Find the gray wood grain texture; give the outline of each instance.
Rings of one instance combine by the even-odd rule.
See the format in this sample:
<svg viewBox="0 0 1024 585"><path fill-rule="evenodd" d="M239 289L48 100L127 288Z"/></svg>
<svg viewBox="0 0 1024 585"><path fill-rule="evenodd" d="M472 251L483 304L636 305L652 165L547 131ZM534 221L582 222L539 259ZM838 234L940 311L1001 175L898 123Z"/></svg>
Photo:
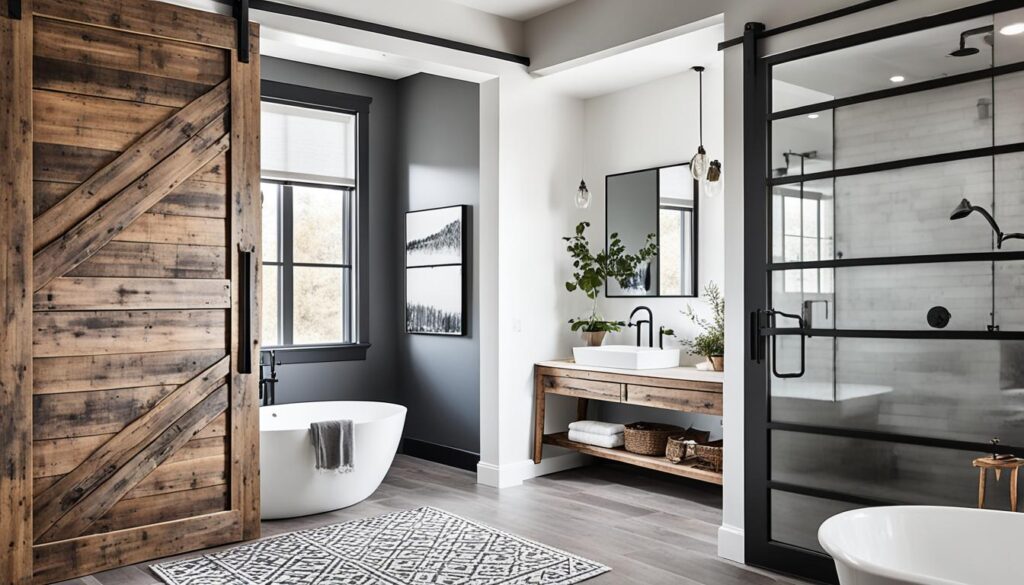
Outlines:
<svg viewBox="0 0 1024 585"><path fill-rule="evenodd" d="M613 463L604 463L526 481L522 487L499 490L476 484L475 474L400 454L380 488L368 500L343 510L301 518L262 522L263 537L428 505L607 564L613 571L585 582L594 585L799 585L803 582L727 561L717 557L717 530L721 520L721 488ZM143 563L65 582L60 585L153 585L159 582ZM201 553L190 553L176 558L187 558Z"/></svg>

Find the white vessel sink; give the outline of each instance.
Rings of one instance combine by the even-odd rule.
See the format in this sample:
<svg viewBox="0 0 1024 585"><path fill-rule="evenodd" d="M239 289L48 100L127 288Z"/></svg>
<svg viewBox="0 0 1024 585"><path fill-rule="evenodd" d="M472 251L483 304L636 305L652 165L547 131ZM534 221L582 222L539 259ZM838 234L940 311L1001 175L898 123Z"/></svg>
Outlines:
<svg viewBox="0 0 1024 585"><path fill-rule="evenodd" d="M609 345L594 347L573 347L575 362L580 365L589 366L638 370L671 368L679 366L680 349L663 349L622 345Z"/></svg>

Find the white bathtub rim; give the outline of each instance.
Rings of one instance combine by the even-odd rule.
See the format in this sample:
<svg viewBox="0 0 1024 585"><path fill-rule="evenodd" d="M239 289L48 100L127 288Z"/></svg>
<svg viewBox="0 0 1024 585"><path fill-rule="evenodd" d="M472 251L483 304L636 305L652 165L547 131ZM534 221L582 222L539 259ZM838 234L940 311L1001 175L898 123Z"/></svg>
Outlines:
<svg viewBox="0 0 1024 585"><path fill-rule="evenodd" d="M1004 511L944 506L880 506L847 511L831 517L819 526L818 537L819 543L834 560L867 574L888 579L911 582L923 585L971 585L960 581L955 581L932 575L920 573L914 573L882 565L845 550L840 550L834 546L834 539L847 518L857 516L876 516L887 513L891 515L909 511L916 513L930 511L943 514L984 514L1005 515L1014 513Z"/></svg>
<svg viewBox="0 0 1024 585"><path fill-rule="evenodd" d="M354 421L354 426L358 427L407 416L407 406L394 403L379 401L359 401L337 400L335 401L309 401L269 405L261 408L273 409L306 406L316 404L349 405L357 406L364 405L383 406L393 408L393 412L389 412L386 416L358 421ZM322 420L330 420L330 416L326 416L322 419L313 418L309 420L303 419L302 425L291 428L264 429L261 423L259 433L308 432L310 423Z"/></svg>

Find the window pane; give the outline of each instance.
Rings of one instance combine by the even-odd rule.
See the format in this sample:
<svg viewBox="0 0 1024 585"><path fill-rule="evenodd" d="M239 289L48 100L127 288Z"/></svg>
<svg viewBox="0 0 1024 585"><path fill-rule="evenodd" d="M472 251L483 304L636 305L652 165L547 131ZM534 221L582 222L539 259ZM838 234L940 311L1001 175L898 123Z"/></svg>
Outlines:
<svg viewBox="0 0 1024 585"><path fill-rule="evenodd" d="M273 346L281 344L279 315L280 309L278 292L279 288L280 269L274 265L264 265L262 289L261 327L262 331L262 346Z"/></svg>
<svg viewBox="0 0 1024 585"><path fill-rule="evenodd" d="M280 227L279 222L279 185L271 183L261 183L262 197L262 234L263 256L264 261L276 262L280 261L279 238Z"/></svg>
<svg viewBox="0 0 1024 585"><path fill-rule="evenodd" d="M682 210L674 208L661 208L660 213L660 240L659 244L660 294L665 295L682 295L682 252L683 248L682 217Z"/></svg>
<svg viewBox="0 0 1024 585"><path fill-rule="evenodd" d="M313 263L344 264L346 259L345 198L349 196L346 191L334 189L325 189L295 186L293 190L293 243L294 261L300 263Z"/></svg>
<svg viewBox="0 0 1024 585"><path fill-rule="evenodd" d="M295 266L294 271L293 294L293 343L301 345L309 344L346 342L350 341L345 334L345 308L349 297L345 289L344 268L308 267Z"/></svg>
<svg viewBox="0 0 1024 585"><path fill-rule="evenodd" d="M262 106L262 144L261 159L263 176L284 180L292 180L341 185L354 185L355 173L355 115L264 102Z"/></svg>

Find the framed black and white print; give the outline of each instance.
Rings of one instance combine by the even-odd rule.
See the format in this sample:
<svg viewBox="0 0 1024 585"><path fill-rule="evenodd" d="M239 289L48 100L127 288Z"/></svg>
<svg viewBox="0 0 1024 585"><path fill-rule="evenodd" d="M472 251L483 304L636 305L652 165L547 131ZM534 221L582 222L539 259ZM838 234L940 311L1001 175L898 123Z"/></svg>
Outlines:
<svg viewBox="0 0 1024 585"><path fill-rule="evenodd" d="M466 205L453 206L406 213L406 333L460 336L465 334L465 257Z"/></svg>

